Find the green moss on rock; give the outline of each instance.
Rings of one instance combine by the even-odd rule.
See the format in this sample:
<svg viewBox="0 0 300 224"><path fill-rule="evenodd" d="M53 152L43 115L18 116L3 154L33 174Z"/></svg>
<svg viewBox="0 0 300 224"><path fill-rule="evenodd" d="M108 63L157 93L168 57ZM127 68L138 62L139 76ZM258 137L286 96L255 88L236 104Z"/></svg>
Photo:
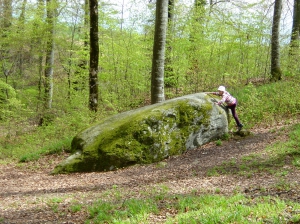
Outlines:
<svg viewBox="0 0 300 224"><path fill-rule="evenodd" d="M203 101L200 105L198 100L182 99L167 102L142 108L111 117L100 123L80 133L73 139L72 146L72 151L78 151L77 156L60 165L55 169L54 173L68 172L101 171L112 170L139 163L151 163L163 160L169 156L181 154L187 150L185 143L191 134L194 133L201 127L208 127L210 124L210 116L213 108L211 101Z"/></svg>

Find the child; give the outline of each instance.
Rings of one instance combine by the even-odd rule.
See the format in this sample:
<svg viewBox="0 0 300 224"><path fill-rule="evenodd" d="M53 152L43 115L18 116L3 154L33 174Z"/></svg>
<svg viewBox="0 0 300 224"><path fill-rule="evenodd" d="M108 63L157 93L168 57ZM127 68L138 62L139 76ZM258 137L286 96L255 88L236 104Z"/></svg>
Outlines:
<svg viewBox="0 0 300 224"><path fill-rule="evenodd" d="M223 103L224 103L228 106L225 106L230 109L232 113L233 118L234 118L238 128L238 131L242 130L243 124L239 121L238 116L236 112L237 100L232 96L231 96L229 92L227 92L224 86L219 86L218 91L219 92L211 92L211 94L222 96L222 99L217 103L215 104L219 105Z"/></svg>

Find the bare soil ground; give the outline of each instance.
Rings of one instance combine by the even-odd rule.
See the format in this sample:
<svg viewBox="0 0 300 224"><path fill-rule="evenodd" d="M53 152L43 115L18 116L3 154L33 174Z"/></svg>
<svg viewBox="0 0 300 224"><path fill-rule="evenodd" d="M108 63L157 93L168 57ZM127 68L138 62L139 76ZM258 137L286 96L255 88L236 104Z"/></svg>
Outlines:
<svg viewBox="0 0 300 224"><path fill-rule="evenodd" d="M234 137L218 146L214 143L210 143L188 152L183 155L169 158L160 163L148 165L138 165L110 172L94 173L79 173L67 175L50 175L51 170L68 155L49 156L38 161L24 164L0 164L0 223L10 224L15 223L84 223L89 214L85 208L76 213L70 209L70 205L75 202L86 206L106 196L102 193L116 187L122 191L123 200L132 197L143 197L143 192L163 186L168 188L168 194L188 194L192 192L205 193L216 193L226 195L230 195L237 191L252 197L263 195L274 195L284 199L300 202L299 184L300 180L300 170L288 165L283 168L289 171L287 175L271 175L266 172L256 172L251 175L239 175L229 170L228 174L213 176L207 174L215 167L233 160L238 161L244 156L259 152L263 153L267 146L278 141L287 141L288 128L273 127L272 131L263 128L252 130L253 135L243 138ZM166 217L166 213L159 216L152 216L150 222L157 223L163 223ZM280 184L286 184L289 188L279 188ZM235 169L234 165L231 169Z"/></svg>

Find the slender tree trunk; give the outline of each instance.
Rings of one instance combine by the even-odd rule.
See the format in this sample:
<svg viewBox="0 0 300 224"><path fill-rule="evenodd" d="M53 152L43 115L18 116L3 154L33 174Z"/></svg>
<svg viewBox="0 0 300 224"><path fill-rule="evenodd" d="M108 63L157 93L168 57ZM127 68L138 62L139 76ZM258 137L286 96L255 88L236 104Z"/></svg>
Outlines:
<svg viewBox="0 0 300 224"><path fill-rule="evenodd" d="M121 14L120 29L121 33L123 30L124 16L124 4L125 4L124 0L122 0L122 7Z"/></svg>
<svg viewBox="0 0 300 224"><path fill-rule="evenodd" d="M293 70L293 68L298 67L298 58L299 50L300 32L300 1L298 0L294 0L293 17L292 31L291 34L290 46L289 57L290 55L289 63L290 69Z"/></svg>
<svg viewBox="0 0 300 224"><path fill-rule="evenodd" d="M36 53L38 56L37 63L39 79L38 82L38 88L39 92L37 106L36 110L39 111L40 105L39 101L40 102L42 102L43 98L42 88L43 84L43 74L44 76L43 69L43 59L42 40L42 36L43 35L39 34L35 36L32 39L30 47L31 55L35 55ZM45 17L45 11L44 13L45 4L43 0L38 0L38 4L35 16L39 19L44 21ZM34 28L34 33L38 33L39 28L40 30L40 26L38 23L34 23L33 30ZM40 47L36 48L36 46ZM37 49L37 53L36 52Z"/></svg>
<svg viewBox="0 0 300 224"><path fill-rule="evenodd" d="M172 65L172 47L171 42L172 44L172 39L174 31L174 22L173 24L174 16L174 0L168 0L168 26L166 44L166 48L165 67L165 86L168 87L175 87L177 83L176 84L176 79Z"/></svg>
<svg viewBox="0 0 300 224"><path fill-rule="evenodd" d="M300 1L298 0L294 0L293 18L292 31L291 35L291 39L290 44L291 48L297 48L299 47L300 31Z"/></svg>
<svg viewBox="0 0 300 224"><path fill-rule="evenodd" d="M45 92L44 100L45 105L45 109L49 109L52 107L53 89L53 75L54 55L54 11L55 13L54 7L53 0L47 0L47 19L48 33L46 46L46 50L45 73L45 78L44 82Z"/></svg>
<svg viewBox="0 0 300 224"><path fill-rule="evenodd" d="M275 0L274 12L273 19L272 31L271 46L271 81L276 81L281 80L282 72L280 66L280 53L279 34L280 20L282 8L282 0Z"/></svg>
<svg viewBox="0 0 300 224"><path fill-rule="evenodd" d="M20 28L23 29L21 28L25 27L25 15L27 3L27 0L23 0L22 7L21 6L21 11L19 19L20 24L19 25ZM18 64L19 72L20 76L23 76L23 60L24 58L23 53L24 47L25 46L21 45L19 50L19 54L18 58L19 56ZM21 30L20 32L22 32Z"/></svg>
<svg viewBox="0 0 300 224"><path fill-rule="evenodd" d="M164 69L165 55L166 35L168 19L168 0L156 0L156 9L155 32L154 36L153 55L152 63L151 82L151 103L153 104L161 102L165 100L164 89Z"/></svg>
<svg viewBox="0 0 300 224"><path fill-rule="evenodd" d="M3 74L5 75L6 81L7 83L7 79L10 72L9 72L12 68L10 65L10 60L7 60L11 57L9 53L10 50L9 45L9 40L6 40L8 38L6 32L9 28L11 26L12 16L12 0L3 0L1 1L0 2L0 15L2 18L1 17L0 30L1 37L4 41L5 39L4 43L0 45L0 61L2 61L2 66Z"/></svg>
<svg viewBox="0 0 300 224"><path fill-rule="evenodd" d="M98 108L98 72L99 54L98 33L98 1L96 0L90 0L90 60L89 81L89 109L92 111L96 112Z"/></svg>
<svg viewBox="0 0 300 224"><path fill-rule="evenodd" d="M3 18L2 17L3 24L1 24L2 27L7 28L11 26L12 16L12 0L3 0L3 4L2 2L3 8L3 14L2 12Z"/></svg>

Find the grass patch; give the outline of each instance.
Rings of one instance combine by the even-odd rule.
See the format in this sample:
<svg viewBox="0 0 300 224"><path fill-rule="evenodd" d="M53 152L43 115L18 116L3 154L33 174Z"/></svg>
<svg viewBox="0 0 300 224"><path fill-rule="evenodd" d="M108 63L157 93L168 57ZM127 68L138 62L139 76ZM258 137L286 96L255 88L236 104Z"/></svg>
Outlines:
<svg viewBox="0 0 300 224"><path fill-rule="evenodd" d="M287 81L271 83L259 86L255 86L251 84L248 85L242 89L238 89L231 92L238 100L238 106L237 110L242 123L246 124L249 128L262 123L268 125L274 123L280 122L284 120L288 121L288 118L293 118L295 115L300 114L300 103L297 95L299 91L299 80L285 80Z"/></svg>
<svg viewBox="0 0 300 224"><path fill-rule="evenodd" d="M84 223L152 223L159 217L165 217L164 223L168 224L179 223L205 223L209 224L214 223L296 223L300 221L300 204L293 202L280 200L280 198L268 196L264 197L248 198L241 194L236 194L232 196L222 196L217 192L213 195L206 194L198 195L193 193L189 194L165 194L160 197L155 197L151 191L141 199L139 198L134 198L122 200L114 200L114 197L109 200L99 200L87 207L89 216Z"/></svg>
<svg viewBox="0 0 300 224"><path fill-rule="evenodd" d="M285 223L290 220L292 224L294 222L291 220L298 221L300 215L286 216L286 209L287 211L292 204L270 197L262 197L253 199L249 199L241 195L236 195L231 197L227 197L214 195L204 195L199 197L191 196L179 198L178 203L178 214L174 217L168 219L166 223L168 224L175 223L200 223L204 224L217 223ZM296 211L300 204L294 204L292 203Z"/></svg>
<svg viewBox="0 0 300 224"><path fill-rule="evenodd" d="M66 138L52 144L48 145L44 147L40 150L23 155L19 160L19 162L25 162L34 161L38 160L41 156L56 154L59 154L65 151L70 153L70 149L72 138Z"/></svg>
<svg viewBox="0 0 300 224"><path fill-rule="evenodd" d="M82 210L83 206L82 204L76 203L74 205L73 203L70 207L70 211L73 213L80 212Z"/></svg>
<svg viewBox="0 0 300 224"><path fill-rule="evenodd" d="M214 223L296 223L300 222L300 204L296 202L286 200L282 200L276 196L268 196L248 197L237 192L231 196L225 196L221 194L221 190L217 188L213 194L209 194L194 190L187 194L173 194L167 186L163 185L159 185L146 189L141 192L130 192L130 197L125 193L119 195L121 189L114 187L106 192L104 197L98 196L101 198L85 208L88 212L86 223L153 223L159 218L164 217L163 223L169 224L178 223L205 223L209 224ZM279 182L277 188L289 189L286 183Z"/></svg>
<svg viewBox="0 0 300 224"><path fill-rule="evenodd" d="M89 220L85 223L143 223L146 221L149 214L158 212L157 204L151 199L133 199L135 198L126 200L122 203L114 203L108 202L101 200L98 201L88 208L89 214Z"/></svg>

